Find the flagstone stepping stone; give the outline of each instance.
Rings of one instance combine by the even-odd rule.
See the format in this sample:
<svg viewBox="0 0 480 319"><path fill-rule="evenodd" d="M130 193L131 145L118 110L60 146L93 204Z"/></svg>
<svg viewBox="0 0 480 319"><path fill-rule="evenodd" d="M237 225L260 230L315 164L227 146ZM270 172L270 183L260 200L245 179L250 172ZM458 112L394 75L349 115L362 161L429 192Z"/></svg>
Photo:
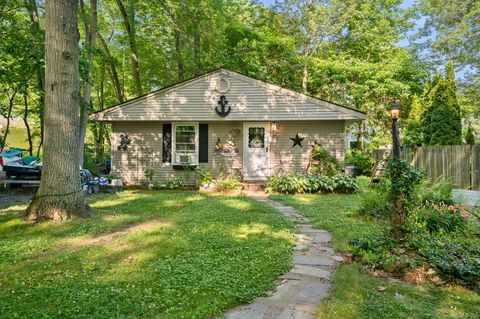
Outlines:
<svg viewBox="0 0 480 319"><path fill-rule="evenodd" d="M330 288L330 279L336 265L343 260L341 256L337 256L331 245L331 235L325 230L316 229L308 223L308 219L297 212L294 208L268 198L263 194L249 194L250 197L273 206L285 216L296 222L298 231L296 238L296 245L292 248L295 252L293 258L293 268L287 273L281 276L275 291L268 296L257 298L249 304L236 307L230 310L225 314L225 318L232 319L314 319L315 311L319 301L327 296Z"/></svg>
<svg viewBox="0 0 480 319"><path fill-rule="evenodd" d="M294 265L294 266L291 271L292 273L296 273L301 275L314 277L326 279L330 279L331 272L328 270L323 269L318 267L303 265Z"/></svg>
<svg viewBox="0 0 480 319"><path fill-rule="evenodd" d="M293 255L293 260L295 264L306 265L328 266L332 266L335 264L335 260L331 258L327 258L309 255Z"/></svg>

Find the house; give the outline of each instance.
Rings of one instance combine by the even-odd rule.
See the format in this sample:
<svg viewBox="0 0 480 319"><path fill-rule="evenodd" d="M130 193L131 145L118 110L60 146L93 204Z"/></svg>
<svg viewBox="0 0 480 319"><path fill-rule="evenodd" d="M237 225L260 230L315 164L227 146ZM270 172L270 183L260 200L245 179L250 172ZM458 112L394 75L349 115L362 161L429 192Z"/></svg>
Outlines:
<svg viewBox="0 0 480 319"><path fill-rule="evenodd" d="M144 180L144 170L148 167L155 170L155 180L164 180L173 175L183 175L182 167L199 165L215 173L222 172L241 175L244 181L258 181L267 179L269 175L295 171L304 171L309 161L309 153L313 145L319 144L325 147L341 161L344 154L346 124L365 119L364 113L333 103L312 97L225 69L220 69L144 95L92 114L89 119L111 123L112 173L130 184L138 184Z"/></svg>

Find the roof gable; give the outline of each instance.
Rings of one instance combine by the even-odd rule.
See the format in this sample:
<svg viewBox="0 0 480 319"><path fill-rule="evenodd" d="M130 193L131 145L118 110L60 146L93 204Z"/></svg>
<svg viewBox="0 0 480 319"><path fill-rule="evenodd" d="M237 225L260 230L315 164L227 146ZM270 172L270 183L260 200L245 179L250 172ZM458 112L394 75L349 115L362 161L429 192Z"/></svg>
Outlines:
<svg viewBox="0 0 480 319"><path fill-rule="evenodd" d="M103 121L211 121L280 120L361 120L365 118L364 113L287 89L222 68L206 74L145 95L125 102L113 107L92 114L89 119ZM215 109L219 104L219 100L222 95L226 97L227 105L232 111L225 117L218 115Z"/></svg>

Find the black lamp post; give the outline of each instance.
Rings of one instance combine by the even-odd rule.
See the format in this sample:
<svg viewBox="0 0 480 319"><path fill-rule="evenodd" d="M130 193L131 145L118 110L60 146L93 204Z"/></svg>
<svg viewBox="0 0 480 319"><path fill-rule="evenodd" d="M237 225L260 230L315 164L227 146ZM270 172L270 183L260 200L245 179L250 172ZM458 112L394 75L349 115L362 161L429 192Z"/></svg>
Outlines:
<svg viewBox="0 0 480 319"><path fill-rule="evenodd" d="M400 147L399 136L398 123L398 119L400 115L400 106L395 100L391 105L389 109L389 113L392 119L392 136L393 144L392 142L393 152L393 158L397 161L400 157Z"/></svg>

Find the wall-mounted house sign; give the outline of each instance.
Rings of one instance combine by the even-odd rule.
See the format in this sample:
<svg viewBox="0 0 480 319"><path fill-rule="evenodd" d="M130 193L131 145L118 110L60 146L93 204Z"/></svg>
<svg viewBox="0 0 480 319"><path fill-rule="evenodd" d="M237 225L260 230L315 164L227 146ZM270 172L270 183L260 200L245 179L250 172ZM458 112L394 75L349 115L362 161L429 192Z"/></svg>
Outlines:
<svg viewBox="0 0 480 319"><path fill-rule="evenodd" d="M228 157L238 156L239 154L239 149L237 146L237 138L240 134L242 132L238 129L232 129L228 134L227 138L226 139L226 143L222 143L220 138L218 138L215 147L215 153L216 155L220 155Z"/></svg>
<svg viewBox="0 0 480 319"><path fill-rule="evenodd" d="M230 112L232 107L228 106L228 110L227 107L228 101L227 101L225 96L223 94L218 102L220 108L219 110L218 105L215 109L216 113L220 116L222 117L226 117Z"/></svg>
<svg viewBox="0 0 480 319"><path fill-rule="evenodd" d="M294 146L299 145L301 148L302 146L301 142L305 139L304 138L300 137L298 133L297 133L295 137L294 138L290 138L293 142L293 146L291 147L296 147Z"/></svg>
<svg viewBox="0 0 480 319"><path fill-rule="evenodd" d="M117 150L122 151L127 151L128 147L131 143L131 140L128 134L120 134L120 141L118 147L117 145Z"/></svg>

